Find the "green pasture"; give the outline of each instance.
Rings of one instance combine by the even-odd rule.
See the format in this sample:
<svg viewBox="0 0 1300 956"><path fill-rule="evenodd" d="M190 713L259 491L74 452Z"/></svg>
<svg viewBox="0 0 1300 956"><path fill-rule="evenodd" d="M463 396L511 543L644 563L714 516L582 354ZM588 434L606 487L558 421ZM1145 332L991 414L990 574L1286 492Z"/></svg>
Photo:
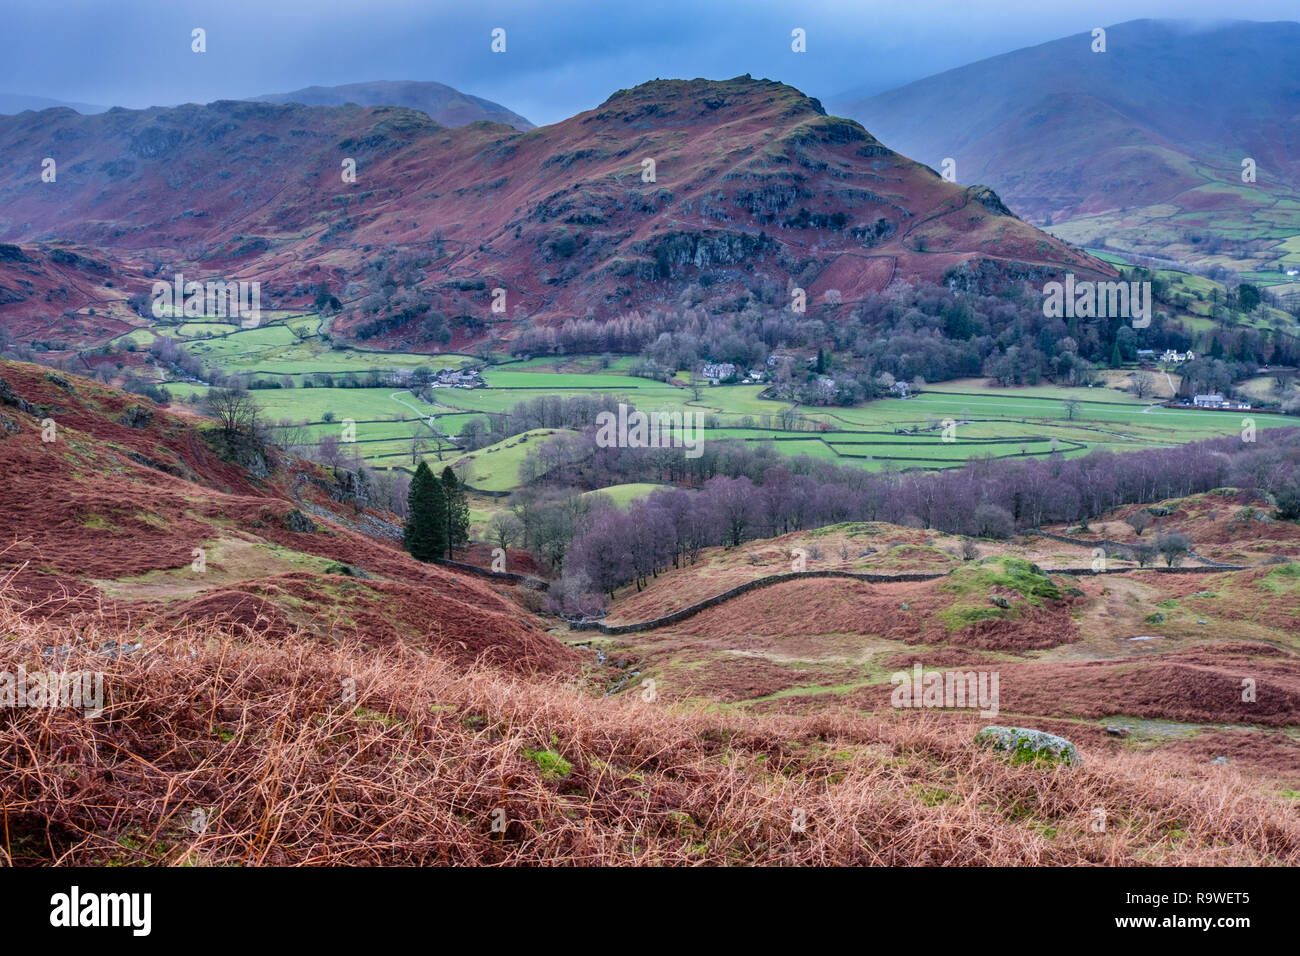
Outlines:
<svg viewBox="0 0 1300 956"><path fill-rule="evenodd" d="M468 422L536 398L615 394L645 412L694 412L716 426L702 429L704 441L736 440L769 445L784 455L838 461L871 470L954 467L973 457L1073 457L1097 448L1115 450L1167 446L1209 437L1239 434L1243 418L1253 417L1258 431L1294 423L1278 416L1165 408L1112 388L990 387L982 378L940 383L908 400L884 399L849 408L800 406L793 429L779 427L789 403L762 398L763 385L685 387L622 374L632 361L624 355L603 368L600 356L555 356L508 362L483 369L488 389L435 388L432 405L393 385L374 388L302 387L316 373L455 366L471 361L468 356L370 352L356 349L332 349L318 336L319 316L292 315L254 329L235 329L231 323L191 321L165 328L206 363L226 371L291 377L297 387L254 390L265 422L303 424L310 442L341 432L345 419L355 422L356 453L374 467L410 467L413 441L424 438L429 461L464 461L470 485L491 492L516 488L523 455L549 430L534 431L469 454L449 448L438 454L428 422L449 438L458 435ZM177 400L202 397L207 388L175 382L169 386ZM1172 275L1190 291L1206 293L1214 284L1180 272ZM956 423L949 442L942 439L946 422ZM299 339L289 325L304 326L309 336ZM138 330L132 337L147 345L148 330Z"/></svg>
<svg viewBox="0 0 1300 956"><path fill-rule="evenodd" d="M541 442L566 430L560 429L535 429L472 452L461 455L455 459L455 465L463 469L460 473L470 487L484 491L508 491L520 486L519 469L529 448L535 448Z"/></svg>
<svg viewBox="0 0 1300 956"><path fill-rule="evenodd" d="M602 494L612 499L616 506L626 509L633 500L646 497L655 491L669 486L653 483L642 482L621 484L606 487L596 492L588 492L587 495Z"/></svg>

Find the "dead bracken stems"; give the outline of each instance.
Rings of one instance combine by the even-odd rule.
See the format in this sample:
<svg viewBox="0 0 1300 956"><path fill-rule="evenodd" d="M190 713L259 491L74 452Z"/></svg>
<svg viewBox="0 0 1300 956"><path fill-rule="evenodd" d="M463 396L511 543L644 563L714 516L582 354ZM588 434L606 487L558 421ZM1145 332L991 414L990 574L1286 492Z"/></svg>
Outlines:
<svg viewBox="0 0 1300 956"><path fill-rule="evenodd" d="M271 642L249 628L144 625L129 635L142 651L109 659L92 650L109 639L127 640L104 612L83 613L64 624L35 622L7 595L0 598L0 670L38 666L42 648L74 646L68 665L105 671L105 712L96 718L68 708L11 708L0 716L0 814L6 863L260 865L615 864L1203 864L1300 862L1300 823L1229 773L1170 775L1170 757L1099 754L1078 770L1026 769L971 746L967 730L932 715L874 718L840 712L800 718L719 715L591 696L553 679L510 676L483 664L466 669L427 654L344 643L327 647L302 634ZM1095 807L1105 807L1110 825L1101 834L1088 827Z"/></svg>

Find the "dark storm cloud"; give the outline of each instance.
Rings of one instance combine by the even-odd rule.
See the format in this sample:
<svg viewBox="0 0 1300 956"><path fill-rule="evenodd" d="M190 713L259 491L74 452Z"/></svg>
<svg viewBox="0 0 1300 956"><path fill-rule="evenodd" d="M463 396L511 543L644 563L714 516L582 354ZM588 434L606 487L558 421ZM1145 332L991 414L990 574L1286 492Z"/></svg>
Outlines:
<svg viewBox="0 0 1300 956"><path fill-rule="evenodd" d="M431 0L61 0L43 4L7 4L0 48L0 91L129 107L206 101L377 79L435 80L499 102L539 123L552 122L601 103L612 91L658 77L727 77L745 73L781 80L832 103L845 92L872 93L987 56L1105 25L1143 17L1293 19L1295 0L1230 3L1220 0L1108 0L1083 4L1044 4L1039 0L852 2L816 0L794 3L723 0L484 2L472 4ZM791 53L789 32L797 26L807 31L808 53ZM197 26L207 30L207 54L190 52L190 30ZM507 29L507 53L490 53L490 30Z"/></svg>

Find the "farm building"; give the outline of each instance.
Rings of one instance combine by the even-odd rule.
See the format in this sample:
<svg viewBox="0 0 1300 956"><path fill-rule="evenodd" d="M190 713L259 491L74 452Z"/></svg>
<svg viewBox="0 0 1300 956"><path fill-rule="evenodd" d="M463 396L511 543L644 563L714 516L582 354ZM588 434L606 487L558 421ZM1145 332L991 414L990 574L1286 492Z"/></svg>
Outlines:
<svg viewBox="0 0 1300 956"><path fill-rule="evenodd" d="M444 368L438 370L435 375L435 381L437 385L442 386L469 388L487 387L487 383L477 370L465 370Z"/></svg>
<svg viewBox="0 0 1300 956"><path fill-rule="evenodd" d="M729 380L735 377L737 369L733 363L705 363L701 369L702 376L715 385L722 381Z"/></svg>

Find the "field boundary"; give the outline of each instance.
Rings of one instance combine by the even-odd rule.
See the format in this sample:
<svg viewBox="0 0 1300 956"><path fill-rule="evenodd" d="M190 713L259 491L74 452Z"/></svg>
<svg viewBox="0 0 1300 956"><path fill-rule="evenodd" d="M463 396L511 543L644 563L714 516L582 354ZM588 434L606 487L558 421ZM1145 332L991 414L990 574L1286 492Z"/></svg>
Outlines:
<svg viewBox="0 0 1300 956"><path fill-rule="evenodd" d="M636 633L654 629L679 622L708 609L752 591L788 581L813 578L844 578L866 581L870 583L891 583L933 580L950 576L953 572L909 572L894 574L882 574L827 569L770 575L742 584L666 615L646 621L621 625L607 625L600 621L569 621L568 626L571 631L597 631L609 635ZM1142 571L1163 574L1212 573L1250 569L1237 566L1213 566L1209 567L1141 568L1120 568L1097 570L1090 568L1044 569L1046 575L1088 576L1102 574L1118 574Z"/></svg>
<svg viewBox="0 0 1300 956"><path fill-rule="evenodd" d="M449 559L437 559L434 564L472 573L486 578L522 584L526 587L535 590L545 590L549 589L549 583L539 578L510 572L497 572L470 564Z"/></svg>
<svg viewBox="0 0 1300 956"><path fill-rule="evenodd" d="M1127 543L1117 542L1110 539L1098 539L1093 542L1039 530L1026 530L1018 533L1026 536L1030 535L1041 536L1053 540L1078 546L1126 552L1131 555L1133 547L1142 542ZM1247 570L1251 566L1236 565L1215 561L1188 550L1187 555L1207 566L1227 570Z"/></svg>

